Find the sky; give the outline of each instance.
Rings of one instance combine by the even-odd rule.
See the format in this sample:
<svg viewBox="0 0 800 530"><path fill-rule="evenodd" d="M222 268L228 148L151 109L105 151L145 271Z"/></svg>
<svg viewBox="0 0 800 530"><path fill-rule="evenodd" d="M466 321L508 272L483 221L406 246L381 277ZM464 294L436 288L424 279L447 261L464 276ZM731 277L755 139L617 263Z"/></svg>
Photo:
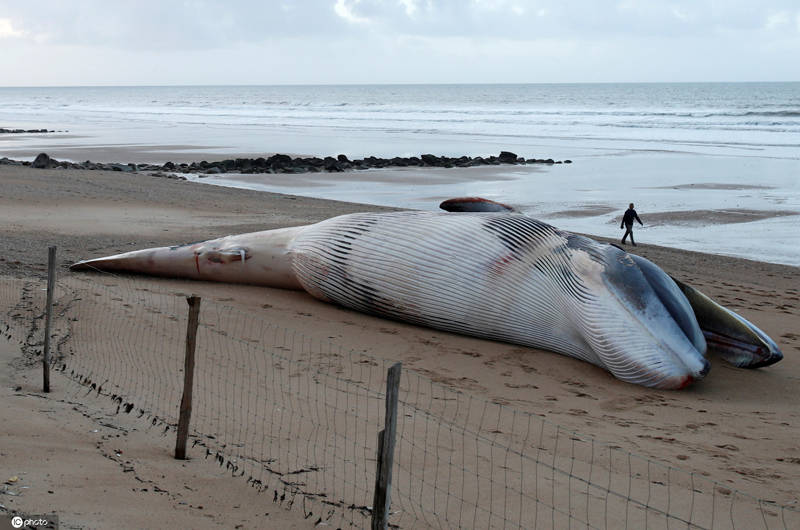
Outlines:
<svg viewBox="0 0 800 530"><path fill-rule="evenodd" d="M0 86L263 84L653 82L726 81L800 81L800 0L787 0L206 0L0 0Z"/></svg>

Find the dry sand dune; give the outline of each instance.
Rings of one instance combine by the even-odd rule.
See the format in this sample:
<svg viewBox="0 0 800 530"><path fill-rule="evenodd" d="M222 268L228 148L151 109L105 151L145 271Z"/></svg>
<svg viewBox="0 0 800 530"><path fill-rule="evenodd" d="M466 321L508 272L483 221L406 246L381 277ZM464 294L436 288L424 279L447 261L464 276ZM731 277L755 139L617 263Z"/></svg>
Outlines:
<svg viewBox="0 0 800 530"><path fill-rule="evenodd" d="M313 337L334 342L346 349L398 361L437 382L518 410L536 413L557 424L633 452L714 479L753 496L783 504L797 503L800 489L800 393L796 392L800 378L800 268L651 246L644 242L635 250L676 277L696 287L761 326L781 346L786 358L776 366L754 371L735 369L714 358L710 375L703 381L681 391L658 391L622 383L596 367L557 354L461 336L375 318L319 302L305 293L263 288L170 280L146 280L159 289L194 293ZM77 260L145 247L199 240L229 234L312 222L343 213L381 208L231 189L140 175L69 171L40 171L0 166L0 230L1 236L0 275L20 278L44 275L47 245L58 244L61 276L69 276L65 266ZM25 444L18 444L9 452L4 444L2 458L10 462ZM29 414L23 405L7 414Z"/></svg>

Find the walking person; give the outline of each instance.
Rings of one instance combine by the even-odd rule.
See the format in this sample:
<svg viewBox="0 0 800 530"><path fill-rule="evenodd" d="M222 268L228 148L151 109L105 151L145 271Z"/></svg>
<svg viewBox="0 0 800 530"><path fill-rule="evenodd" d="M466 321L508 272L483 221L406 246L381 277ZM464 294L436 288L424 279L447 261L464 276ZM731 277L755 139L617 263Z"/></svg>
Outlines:
<svg viewBox="0 0 800 530"><path fill-rule="evenodd" d="M634 208L634 204L630 202L628 210L624 214L620 227L621 228L625 227L626 231L621 241L622 244L625 244L627 238L629 234L633 246L636 246L633 235L633 226L634 220L638 221L640 225L644 225L643 224Z"/></svg>

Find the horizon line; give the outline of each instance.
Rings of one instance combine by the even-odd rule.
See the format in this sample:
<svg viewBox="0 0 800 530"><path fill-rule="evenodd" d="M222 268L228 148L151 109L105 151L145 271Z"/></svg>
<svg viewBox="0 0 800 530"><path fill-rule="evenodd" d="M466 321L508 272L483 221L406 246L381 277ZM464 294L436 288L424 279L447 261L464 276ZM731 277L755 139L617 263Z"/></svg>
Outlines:
<svg viewBox="0 0 800 530"><path fill-rule="evenodd" d="M758 81L594 81L572 82L411 82L407 83L395 82L357 83L282 83L266 84L258 83L206 84L202 83L190 84L95 84L80 85L76 84L56 85L0 85L0 89L49 88L157 88L214 87L310 87L314 86L323 87L370 86L509 86L532 85L647 85L674 84L780 84L800 83L800 80L760 80Z"/></svg>

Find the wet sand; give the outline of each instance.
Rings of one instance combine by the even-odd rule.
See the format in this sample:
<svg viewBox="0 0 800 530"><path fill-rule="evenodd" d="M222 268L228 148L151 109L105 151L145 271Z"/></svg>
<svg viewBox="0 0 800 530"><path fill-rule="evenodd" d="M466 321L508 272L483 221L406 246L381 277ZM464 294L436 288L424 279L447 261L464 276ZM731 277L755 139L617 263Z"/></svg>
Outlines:
<svg viewBox="0 0 800 530"><path fill-rule="evenodd" d="M682 391L658 391L622 383L594 366L553 353L470 338L371 317L319 302L305 293L264 288L160 279L162 289L190 290L309 335L332 340L343 347L398 361L440 383L513 408L542 415L555 423L644 456L709 477L754 496L784 504L797 502L800 489L800 466L797 459L800 435L800 334L796 333L800 322L800 268L646 245L643 238L635 251L756 323L776 340L787 358L776 366L754 371L735 369L714 358L708 378ZM0 251L0 275L16 277L44 276L47 245L58 244L60 275L70 275L65 268L73 261L146 247L194 241L230 234L310 223L339 214L385 208L218 187L140 175L75 171L46 171L0 165ZM10 434L15 443L3 444L3 468L22 457L23 440L35 436L42 400L21 398L8 420L30 425ZM74 473L86 463L70 463L69 450L53 448L61 473ZM126 438L135 447L147 447L147 436ZM45 491L53 477L37 477L36 487ZM214 513L217 521L233 508L220 504ZM57 429L68 417L54 413L52 423ZM121 479L111 479L106 488L126 488ZM249 488L228 477L225 488ZM87 520L77 508L71 516L76 521ZM102 509L112 512L121 508L111 502ZM93 457L104 462L108 460L99 450ZM157 485L167 478L152 478Z"/></svg>
<svg viewBox="0 0 800 530"><path fill-rule="evenodd" d="M44 134L8 134L0 135L0 152L10 159L33 160L39 153L44 152L56 159L77 162L89 161L107 163L146 163L161 164L171 161L175 163L190 163L194 161L205 160L210 162L227 159L267 157L276 153L243 152L220 145L209 145L201 146L182 144L151 145L146 143L136 144L92 143L92 138L69 133L48 133ZM287 153L293 156L304 156L296 154Z"/></svg>

